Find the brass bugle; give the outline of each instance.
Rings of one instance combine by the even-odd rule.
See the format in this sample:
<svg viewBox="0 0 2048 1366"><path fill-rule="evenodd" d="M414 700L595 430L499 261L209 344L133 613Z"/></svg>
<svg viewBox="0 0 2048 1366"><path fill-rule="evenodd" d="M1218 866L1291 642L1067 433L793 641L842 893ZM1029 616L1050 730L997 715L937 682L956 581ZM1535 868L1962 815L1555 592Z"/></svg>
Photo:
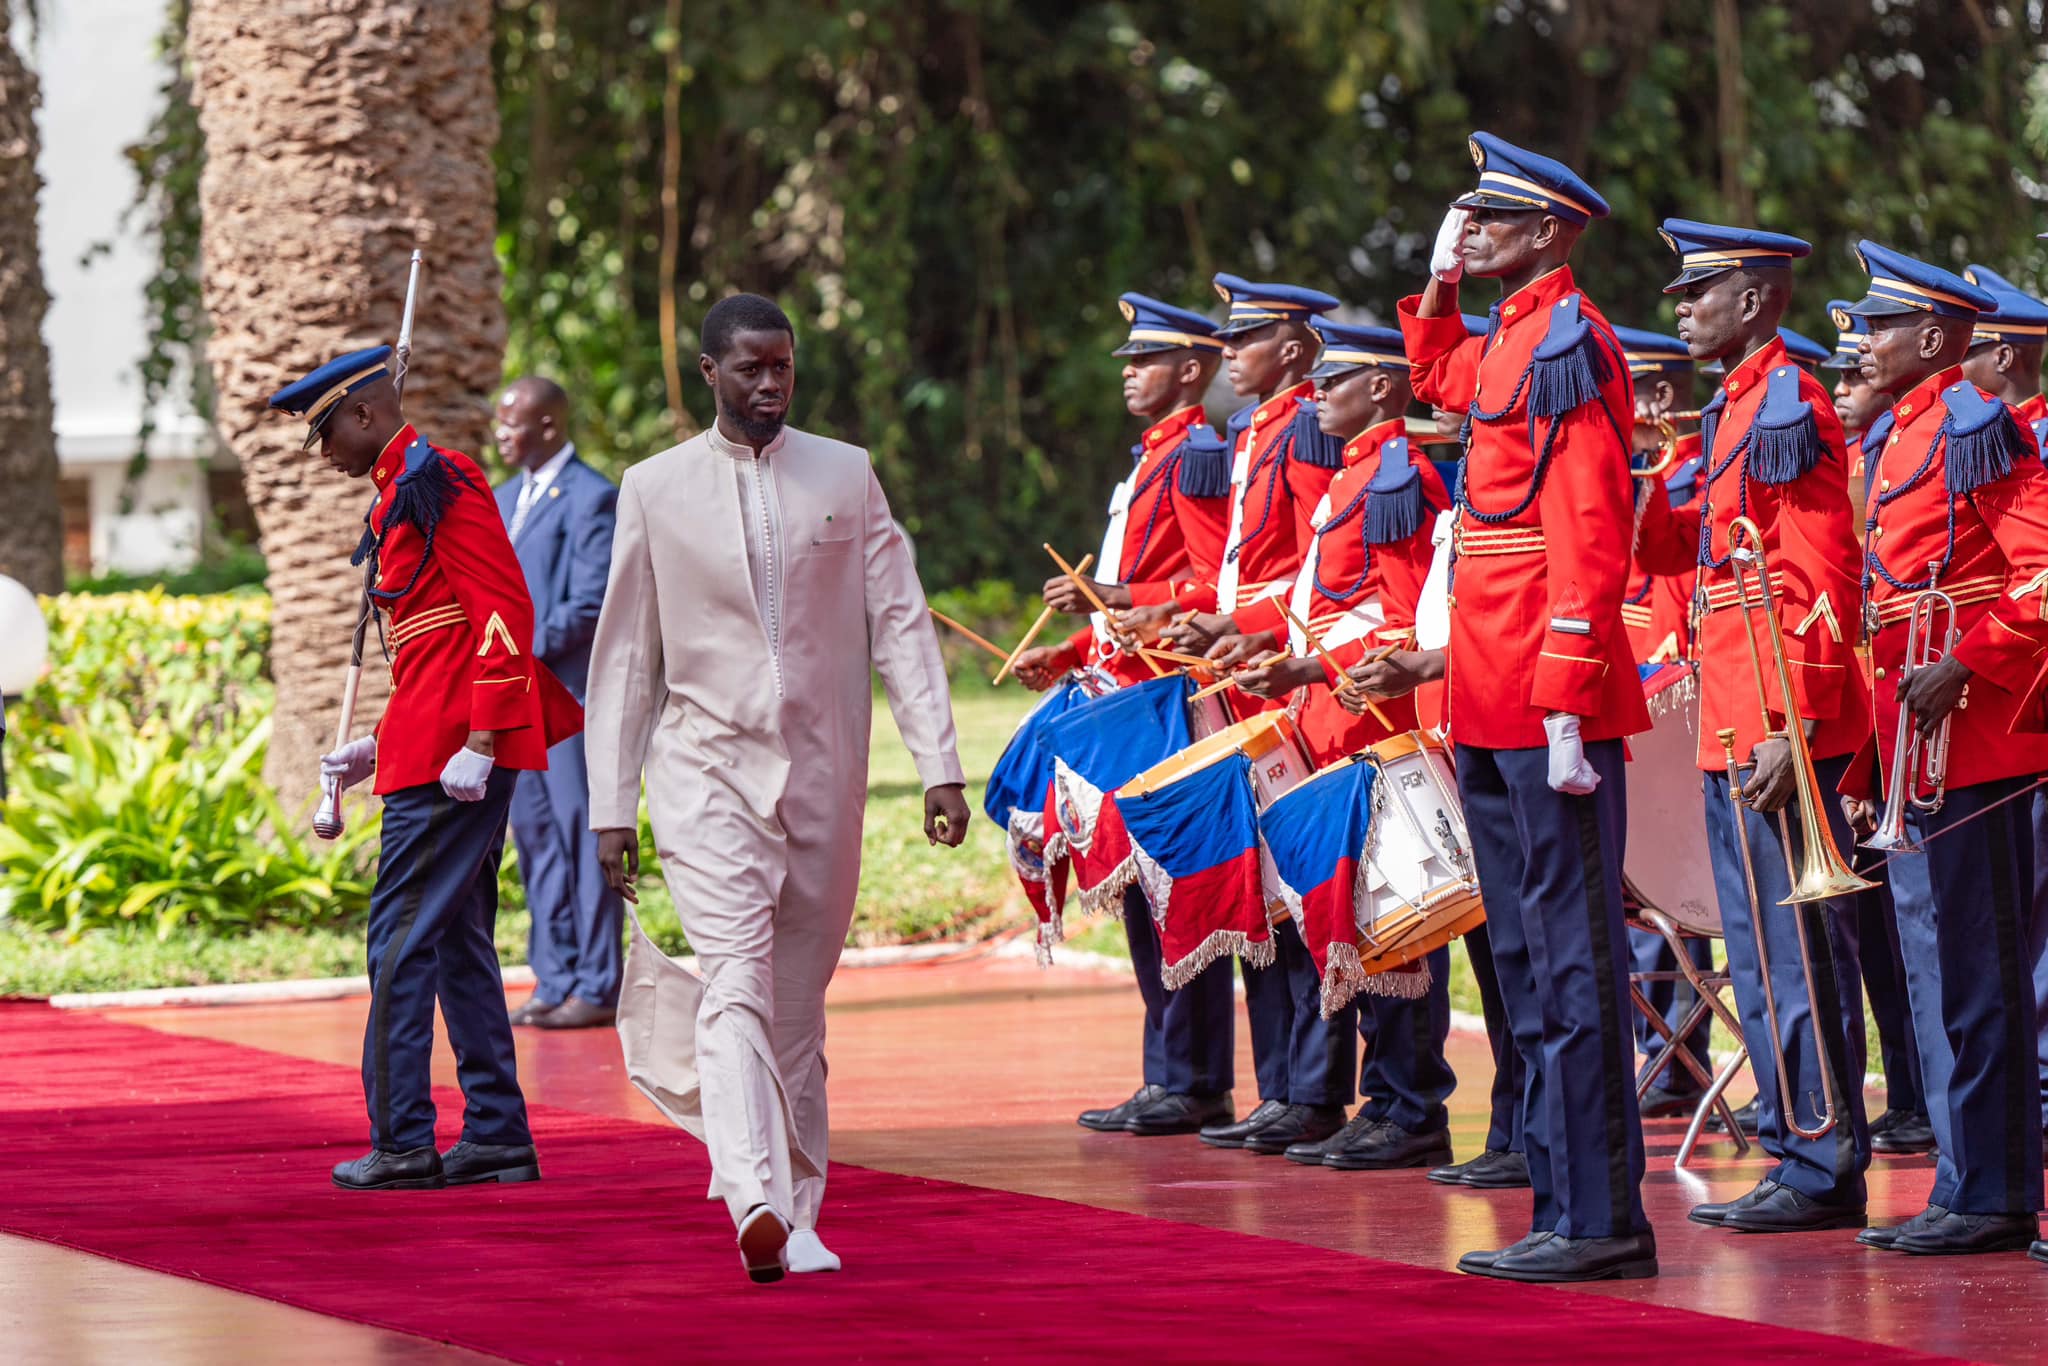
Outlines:
<svg viewBox="0 0 2048 1366"><path fill-rule="evenodd" d="M1886 788L1885 808L1877 827L1862 847L1890 853L1914 853L1922 851L1905 826L1907 805L1930 815L1940 810L1945 801L1946 764L1953 712L1944 717L1931 740L1924 741L1907 707L1901 702L1896 723L1893 765ZM1903 678L1942 660L1955 648L1959 637L1956 605L1951 597L1934 586L1940 566L1938 561L1930 563L1929 588L1914 596L1901 672ZM1942 643L1937 649L1933 637L1938 623L1942 628ZM1926 799L1917 794L1922 784L1933 789Z"/></svg>
<svg viewBox="0 0 2048 1366"><path fill-rule="evenodd" d="M1405 419L1405 436L1411 445L1420 446L1443 444L1456 444L1459 440L1457 433L1445 434L1439 431L1432 419L1411 416Z"/></svg>

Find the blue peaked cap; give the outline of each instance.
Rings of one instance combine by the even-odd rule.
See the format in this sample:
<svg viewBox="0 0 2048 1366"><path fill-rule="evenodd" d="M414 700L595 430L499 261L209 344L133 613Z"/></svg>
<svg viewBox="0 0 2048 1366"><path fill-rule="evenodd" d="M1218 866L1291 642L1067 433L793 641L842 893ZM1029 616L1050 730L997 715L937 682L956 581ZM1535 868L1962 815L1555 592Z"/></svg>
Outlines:
<svg viewBox="0 0 2048 1366"><path fill-rule="evenodd" d="M1965 268L1964 279L1993 296L1995 308L1979 315L1971 345L2004 342L2022 346L2039 346L2048 341L2048 304L2027 293L1988 267L1974 264Z"/></svg>
<svg viewBox="0 0 2048 1366"><path fill-rule="evenodd" d="M1972 319L1995 308L1997 302L1992 294L1958 275L1865 239L1857 247L1858 260L1871 278L1868 294L1850 310L1867 318L1923 312L1949 318Z"/></svg>
<svg viewBox="0 0 2048 1366"><path fill-rule="evenodd" d="M355 351L329 361L273 394L267 404L271 408L302 417L309 423L302 449L310 449L317 443L321 429L345 396L390 373L389 363L394 349L387 345Z"/></svg>
<svg viewBox="0 0 2048 1366"><path fill-rule="evenodd" d="M1405 354L1402 334L1397 329L1341 323L1318 317L1309 324L1321 338L1322 348L1316 365L1307 377L1316 380L1336 377L1366 367L1386 367L1407 371L1411 365Z"/></svg>
<svg viewBox="0 0 2048 1366"><path fill-rule="evenodd" d="M1680 273L1663 288L1665 293L1675 293L1692 284L1736 268L1789 268L1793 260L1811 255L1811 243L1789 235L1757 229L1720 225L1679 218L1668 218L1658 231L1668 246L1680 256Z"/></svg>
<svg viewBox="0 0 2048 1366"><path fill-rule="evenodd" d="M1127 340L1110 354L1118 356L1138 355L1187 348L1220 351L1221 343L1215 335L1215 324L1205 316L1137 293L1127 292L1119 297L1119 309L1131 326Z"/></svg>
<svg viewBox="0 0 2048 1366"><path fill-rule="evenodd" d="M1803 365L1821 365L1829 361L1834 352L1824 345L1789 328L1780 326L1778 335L1793 360Z"/></svg>
<svg viewBox="0 0 2048 1366"><path fill-rule="evenodd" d="M1669 370L1693 371L1694 363L1687 345L1677 337L1634 328L1618 327L1613 330L1621 344L1630 374L1635 376Z"/></svg>
<svg viewBox="0 0 2048 1366"><path fill-rule="evenodd" d="M1316 290L1288 284L1251 282L1227 273L1219 273L1212 279L1217 293L1230 307L1225 323L1213 329L1217 339L1228 340L1278 321L1304 321L1339 307L1340 301L1333 296Z"/></svg>
<svg viewBox="0 0 2048 1366"><path fill-rule="evenodd" d="M1836 299L1828 302L1829 316L1838 333L1836 345L1829 358L1821 363L1821 368L1837 370L1859 369L1861 361L1859 346L1867 334L1867 325L1854 311L1854 305L1849 301Z"/></svg>
<svg viewBox="0 0 2048 1366"><path fill-rule="evenodd" d="M1548 212L1565 221L1581 225L1611 213L1608 203L1582 177L1561 162L1518 147L1490 133L1476 130L1468 139L1468 147L1479 174L1476 188L1452 202L1455 207Z"/></svg>

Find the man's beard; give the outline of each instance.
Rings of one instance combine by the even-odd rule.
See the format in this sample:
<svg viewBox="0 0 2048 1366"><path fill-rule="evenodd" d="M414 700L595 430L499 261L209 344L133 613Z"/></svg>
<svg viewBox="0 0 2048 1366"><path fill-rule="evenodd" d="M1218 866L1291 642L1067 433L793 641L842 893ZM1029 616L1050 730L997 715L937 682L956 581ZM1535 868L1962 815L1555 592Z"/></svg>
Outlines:
<svg viewBox="0 0 2048 1366"><path fill-rule="evenodd" d="M786 422L786 410L772 418L761 418L728 405L722 405L725 416L748 443L757 446L764 446L773 441L782 431Z"/></svg>

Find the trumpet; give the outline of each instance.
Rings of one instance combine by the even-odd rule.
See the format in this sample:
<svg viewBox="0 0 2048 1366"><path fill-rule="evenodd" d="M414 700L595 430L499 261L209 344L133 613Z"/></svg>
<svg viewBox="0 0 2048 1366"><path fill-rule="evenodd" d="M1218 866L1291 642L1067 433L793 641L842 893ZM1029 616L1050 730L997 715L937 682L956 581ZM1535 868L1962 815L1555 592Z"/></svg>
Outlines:
<svg viewBox="0 0 2048 1366"><path fill-rule="evenodd" d="M1659 452L1657 460L1644 468L1631 471L1637 478L1646 479L1661 478L1676 462L1679 436L1677 424L1681 422L1696 422L1701 419L1702 409L1659 414L1653 417L1651 423L1659 435Z"/></svg>
<svg viewBox="0 0 2048 1366"><path fill-rule="evenodd" d="M1931 739L1924 740L1902 702L1896 724L1893 768L1887 787L1885 808L1876 830L1862 844L1864 848L1895 853L1920 853L1921 846L1913 840L1905 825L1907 806L1930 815L1940 810L1945 801L1945 777L1953 712L1944 717ZM1930 565L1929 586L1913 599L1901 676L1906 677L1947 657L1957 644L1959 636L1955 602L1934 585L1940 562ZM1933 638L1937 624L1943 627L1941 644L1937 650ZM1932 789L1932 796L1922 799L1917 791L1923 785Z"/></svg>

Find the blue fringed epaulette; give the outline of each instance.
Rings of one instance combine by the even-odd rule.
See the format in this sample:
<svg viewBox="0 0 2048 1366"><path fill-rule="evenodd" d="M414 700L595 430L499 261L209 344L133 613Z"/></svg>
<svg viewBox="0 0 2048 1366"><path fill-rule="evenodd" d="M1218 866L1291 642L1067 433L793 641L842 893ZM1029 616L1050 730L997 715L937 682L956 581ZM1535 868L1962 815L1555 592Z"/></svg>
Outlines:
<svg viewBox="0 0 2048 1366"><path fill-rule="evenodd" d="M1866 430L1859 443L1860 449L1868 461L1879 455L1895 426L1895 418L1893 413L1888 410L1876 419Z"/></svg>
<svg viewBox="0 0 2048 1366"><path fill-rule="evenodd" d="M2031 425L2037 446L2044 452L2048 452L2048 418L2043 418L2035 421ZM2044 459L2048 459L2048 454L2044 454Z"/></svg>
<svg viewBox="0 0 2048 1366"><path fill-rule="evenodd" d="M1398 436L1381 446L1379 467L1368 484L1364 537L1367 545L1384 545L1407 540L1421 530L1426 512L1420 469L1413 462L1408 441Z"/></svg>
<svg viewBox="0 0 2048 1366"><path fill-rule="evenodd" d="M2016 459L2027 453L2026 439L2003 401L1987 394L1966 381L1960 381L1942 392L1942 400L1947 412L1940 431L1946 439L1945 476L1950 495L1968 494L2009 474Z"/></svg>
<svg viewBox="0 0 2048 1366"><path fill-rule="evenodd" d="M1231 414L1226 421L1224 440L1227 448L1234 451L1241 437L1251 425L1259 404L1255 401L1243 406Z"/></svg>
<svg viewBox="0 0 2048 1366"><path fill-rule="evenodd" d="M1207 498L1227 496L1231 490L1231 445L1211 427L1201 425L1189 429L1176 455L1180 465L1175 479L1180 493L1188 497Z"/></svg>
<svg viewBox="0 0 2048 1366"><path fill-rule="evenodd" d="M1681 463L1666 479L1667 496L1672 507L1677 508L1689 503L1699 493L1699 484L1704 463L1703 457L1696 456Z"/></svg>
<svg viewBox="0 0 2048 1366"><path fill-rule="evenodd" d="M1792 482L1817 466L1823 451L1811 402L1800 397L1802 373L1797 366L1788 363L1772 370L1764 400L1751 426L1751 445L1746 464L1746 474L1762 483L1781 486Z"/></svg>
<svg viewBox="0 0 2048 1366"><path fill-rule="evenodd" d="M405 453L405 470L394 483L382 530L387 534L396 525L409 525L423 536L430 537L461 486L470 483L466 475L422 437L415 440Z"/></svg>
<svg viewBox="0 0 2048 1366"><path fill-rule="evenodd" d="M1556 418L1600 397L1600 386L1612 377L1612 363L1601 346L1590 322L1581 316L1582 296L1575 293L1560 301L1553 311L1546 337L1535 349L1530 364L1527 391L1528 410L1533 417Z"/></svg>
<svg viewBox="0 0 2048 1366"><path fill-rule="evenodd" d="M1297 400L1297 410L1286 437L1291 443L1291 459L1320 469L1338 470L1343 467L1343 442L1323 432L1314 400Z"/></svg>

